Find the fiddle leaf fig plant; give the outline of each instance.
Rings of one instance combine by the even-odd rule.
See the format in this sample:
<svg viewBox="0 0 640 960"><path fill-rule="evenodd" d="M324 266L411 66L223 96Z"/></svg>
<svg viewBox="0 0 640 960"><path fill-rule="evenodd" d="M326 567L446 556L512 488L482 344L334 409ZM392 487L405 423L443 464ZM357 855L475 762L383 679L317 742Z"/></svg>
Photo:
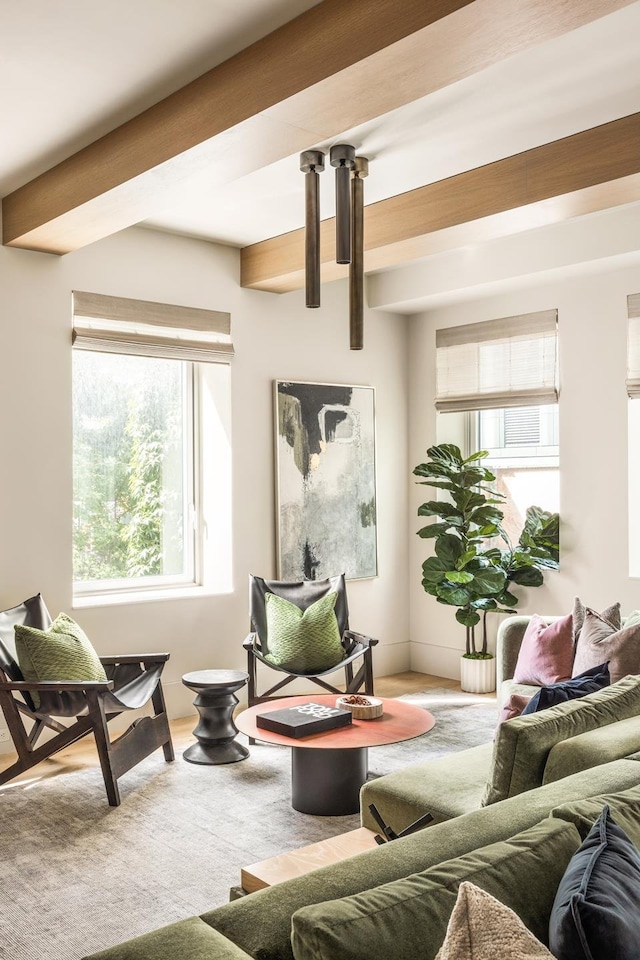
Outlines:
<svg viewBox="0 0 640 960"><path fill-rule="evenodd" d="M434 555L422 564L422 584L425 591L441 603L456 607L456 620L466 628L466 657L491 658L487 650L486 614L490 612L511 613L520 600L508 587L512 584L534 587L543 583L542 568L558 567L559 547L559 517L537 507L529 507L518 544L514 547L502 525L504 515L500 507L505 497L490 487L496 477L479 462L489 455L482 449L465 458L457 445L443 444L427 449L427 462L418 465L413 472L419 478L418 483L446 491L450 500L424 502L418 509L419 517L435 517L437 522L427 524L417 532L422 539L434 539ZM482 620L483 638L481 650L476 648L474 627ZM487 543L497 538L504 540L505 550Z"/></svg>

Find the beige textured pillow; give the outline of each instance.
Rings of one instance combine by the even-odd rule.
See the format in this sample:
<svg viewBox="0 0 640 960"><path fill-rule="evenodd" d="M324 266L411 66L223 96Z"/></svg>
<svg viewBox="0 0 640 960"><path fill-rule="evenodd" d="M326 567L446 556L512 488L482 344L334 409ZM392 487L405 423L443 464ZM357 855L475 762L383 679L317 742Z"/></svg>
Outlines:
<svg viewBox="0 0 640 960"><path fill-rule="evenodd" d="M553 956L546 947L535 938L514 912L496 899L470 882L464 881L460 885L456 902L448 926L445 940L435 960L553 960Z"/></svg>
<svg viewBox="0 0 640 960"><path fill-rule="evenodd" d="M574 600L572 613L574 642L577 643L582 626L583 626L587 608L577 596ZM616 630L620 629L622 625L621 618L620 603L617 602L603 609L599 614L602 619L608 621Z"/></svg>
<svg viewBox="0 0 640 960"><path fill-rule="evenodd" d="M600 614L587 607L583 626L578 639L572 674L574 677L596 666L608 662L612 684L626 676L640 674L640 622L618 629Z"/></svg>

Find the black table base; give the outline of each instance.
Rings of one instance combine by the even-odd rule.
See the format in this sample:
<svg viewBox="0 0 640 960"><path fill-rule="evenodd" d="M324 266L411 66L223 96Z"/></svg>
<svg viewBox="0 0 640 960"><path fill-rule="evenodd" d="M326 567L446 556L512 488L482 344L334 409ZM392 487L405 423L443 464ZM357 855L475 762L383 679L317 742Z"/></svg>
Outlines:
<svg viewBox="0 0 640 960"><path fill-rule="evenodd" d="M367 781L368 759L367 747L344 749L317 749L297 747L292 747L292 807L300 812L320 816L340 816L358 813L360 809L359 795L361 786Z"/></svg>
<svg viewBox="0 0 640 960"><path fill-rule="evenodd" d="M238 732L233 720L233 711L239 701L234 694L247 682L248 674L237 671L210 670L194 672L183 677L183 683L198 694L193 702L199 713L198 723L193 732L198 741L186 749L182 757L190 763L209 765L226 764L243 760L249 756L249 749L234 740Z"/></svg>

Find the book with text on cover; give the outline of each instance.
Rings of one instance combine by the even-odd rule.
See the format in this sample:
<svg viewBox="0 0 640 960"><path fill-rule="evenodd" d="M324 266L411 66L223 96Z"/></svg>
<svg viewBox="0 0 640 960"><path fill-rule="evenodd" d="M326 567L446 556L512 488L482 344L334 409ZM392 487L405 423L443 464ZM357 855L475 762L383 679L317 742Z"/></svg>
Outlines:
<svg viewBox="0 0 640 960"><path fill-rule="evenodd" d="M256 716L256 723L258 727L297 739L328 730L352 724L352 715L350 711L315 703L308 703L297 706L275 710Z"/></svg>

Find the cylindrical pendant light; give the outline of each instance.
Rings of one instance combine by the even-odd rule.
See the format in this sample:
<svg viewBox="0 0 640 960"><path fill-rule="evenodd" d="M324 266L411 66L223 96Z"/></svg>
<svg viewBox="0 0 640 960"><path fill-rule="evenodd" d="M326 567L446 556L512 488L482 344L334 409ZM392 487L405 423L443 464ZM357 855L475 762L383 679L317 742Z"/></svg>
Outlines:
<svg viewBox="0 0 640 960"><path fill-rule="evenodd" d="M335 144L330 151L330 163L336 168L335 181L336 205L336 263L347 264L351 263L350 222L350 179L355 160L355 150L353 146L346 144Z"/></svg>
<svg viewBox="0 0 640 960"><path fill-rule="evenodd" d="M305 173L305 271L306 307L320 307L320 228L319 183L318 174L324 170L324 153L320 151L311 150L300 153L300 170Z"/></svg>
<svg viewBox="0 0 640 960"><path fill-rule="evenodd" d="M368 160L363 157L356 157L351 185L351 223L352 257L349 274L350 308L350 350L363 350L364 342L364 181L368 174Z"/></svg>

